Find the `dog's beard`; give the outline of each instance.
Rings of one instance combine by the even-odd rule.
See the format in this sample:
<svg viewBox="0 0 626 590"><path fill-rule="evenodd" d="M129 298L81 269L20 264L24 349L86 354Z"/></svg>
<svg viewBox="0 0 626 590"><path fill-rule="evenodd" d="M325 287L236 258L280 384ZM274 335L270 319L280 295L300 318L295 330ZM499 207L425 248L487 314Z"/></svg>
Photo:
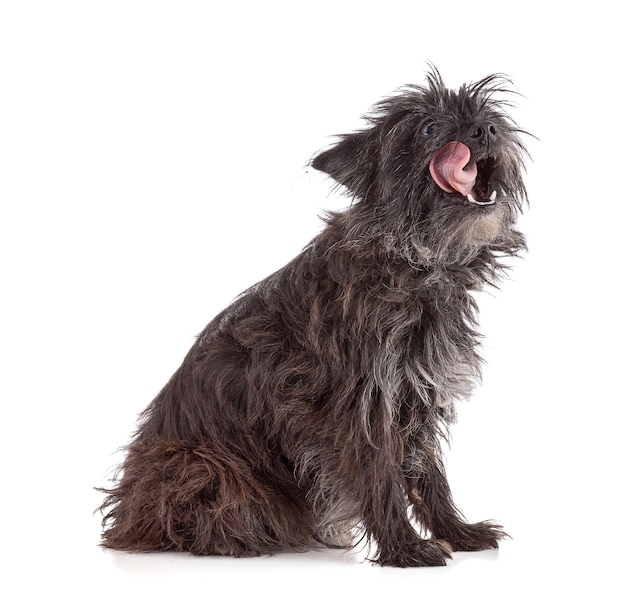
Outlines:
<svg viewBox="0 0 626 590"><path fill-rule="evenodd" d="M380 239L388 253L402 258L414 267L424 267L458 265L465 265L478 257L484 249L501 249L509 253L514 253L524 248L523 239L513 228L510 220L511 210L507 204L500 203L485 211L461 211L453 206L443 207L431 212L426 219L416 222L407 217L401 225L391 220L388 225L383 220L372 229L371 236L373 240Z"/></svg>
<svg viewBox="0 0 626 590"><path fill-rule="evenodd" d="M344 223L351 226L350 235L355 244L366 242L381 244L391 257L398 256L415 268L456 265L465 265L479 257L486 251L515 255L525 248L524 237L514 228L519 207L516 199L512 198L502 182L494 177L491 184L498 193L495 203L485 206L472 204L458 196L452 196L442 191L423 175L420 182L413 185L422 188L405 199L396 196L385 203L378 203L374 215L367 203L356 203L349 216L345 216Z"/></svg>
<svg viewBox="0 0 626 590"><path fill-rule="evenodd" d="M483 249L498 246L510 241L510 209L504 203L498 203L485 210L460 210L455 206L449 206L432 213L425 222L419 224L413 239L413 245L423 265L436 264L447 265L454 264L465 265L477 257Z"/></svg>

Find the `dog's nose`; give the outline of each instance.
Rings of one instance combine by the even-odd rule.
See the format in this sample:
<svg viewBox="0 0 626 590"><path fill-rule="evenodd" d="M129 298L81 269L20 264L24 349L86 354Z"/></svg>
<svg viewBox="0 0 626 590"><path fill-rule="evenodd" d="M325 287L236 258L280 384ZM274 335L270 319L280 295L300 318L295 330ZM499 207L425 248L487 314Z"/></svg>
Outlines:
<svg viewBox="0 0 626 590"><path fill-rule="evenodd" d="M488 146L496 140L498 132L497 131L497 127L492 123L485 122L487 123L477 123L472 126L469 133L470 138L478 142Z"/></svg>

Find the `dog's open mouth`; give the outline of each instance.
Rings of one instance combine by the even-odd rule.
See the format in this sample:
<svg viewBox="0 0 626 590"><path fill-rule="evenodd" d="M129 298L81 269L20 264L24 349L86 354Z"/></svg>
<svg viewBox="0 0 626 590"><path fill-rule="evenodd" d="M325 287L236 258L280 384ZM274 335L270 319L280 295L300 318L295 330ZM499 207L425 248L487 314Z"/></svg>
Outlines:
<svg viewBox="0 0 626 590"><path fill-rule="evenodd" d="M437 185L445 192L459 197L474 205L481 206L488 206L496 204L497 190L490 190L489 182L496 165L495 160L491 157L473 161L470 148L462 142L452 141L443 146L431 159L429 167L431 176Z"/></svg>

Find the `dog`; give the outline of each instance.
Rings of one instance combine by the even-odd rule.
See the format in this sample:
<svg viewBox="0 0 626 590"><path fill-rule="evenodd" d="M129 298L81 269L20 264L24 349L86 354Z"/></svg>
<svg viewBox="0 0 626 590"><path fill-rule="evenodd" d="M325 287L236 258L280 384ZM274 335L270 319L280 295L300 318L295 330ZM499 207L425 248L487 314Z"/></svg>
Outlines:
<svg viewBox="0 0 626 590"><path fill-rule="evenodd" d="M449 91L435 67L426 73L426 84L405 86L372 107L361 130L336 137L336 142L312 158L312 168L327 174L353 198L348 209L326 214L324 229L290 263L243 293L204 328L178 369L141 416L137 430L102 505L104 547L130 551L176 550L205 555L247 556L323 547L348 548L365 539L370 560L384 566L442 566L454 551L475 551L498 547L506 532L492 521L468 524L453 501L442 460L442 441L446 443L458 400L466 399L481 377L475 291L495 283L506 268L505 259L525 251L525 240L515 223L528 199L523 180L527 155L521 130L507 112L512 85L508 77L497 74Z"/></svg>

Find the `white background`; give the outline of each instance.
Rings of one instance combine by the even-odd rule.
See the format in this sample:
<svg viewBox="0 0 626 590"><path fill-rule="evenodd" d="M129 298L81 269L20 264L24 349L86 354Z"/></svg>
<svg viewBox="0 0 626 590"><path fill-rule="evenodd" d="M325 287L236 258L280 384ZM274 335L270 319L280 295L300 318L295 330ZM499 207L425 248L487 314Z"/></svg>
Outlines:
<svg viewBox="0 0 626 590"><path fill-rule="evenodd" d="M625 214L623 16L617 2L360 2L255 2L119 1L33 2L24 0L0 3L0 223L2 452L0 585L17 589L58 582L80 588L212 587L241 582L260 587L358 587L483 588L624 587L624 362L623 227ZM252 559L196 558L183 555L123 555L99 549L98 485L103 485L122 456L114 451L128 442L137 416L171 375L203 326L238 293L291 259L321 227L317 214L346 204L327 180L307 168L308 159L337 133L353 130L371 103L405 83L423 83L427 59L436 64L451 87L500 71L511 75L522 95L515 118L540 139L526 143L534 158L527 171L531 205L522 222L531 248L498 294L481 297L487 364L484 383L471 402L462 406L447 461L455 497L470 520L497 518L512 537L498 551L457 555L446 569L396 570L370 566L359 553L323 552Z"/></svg>

